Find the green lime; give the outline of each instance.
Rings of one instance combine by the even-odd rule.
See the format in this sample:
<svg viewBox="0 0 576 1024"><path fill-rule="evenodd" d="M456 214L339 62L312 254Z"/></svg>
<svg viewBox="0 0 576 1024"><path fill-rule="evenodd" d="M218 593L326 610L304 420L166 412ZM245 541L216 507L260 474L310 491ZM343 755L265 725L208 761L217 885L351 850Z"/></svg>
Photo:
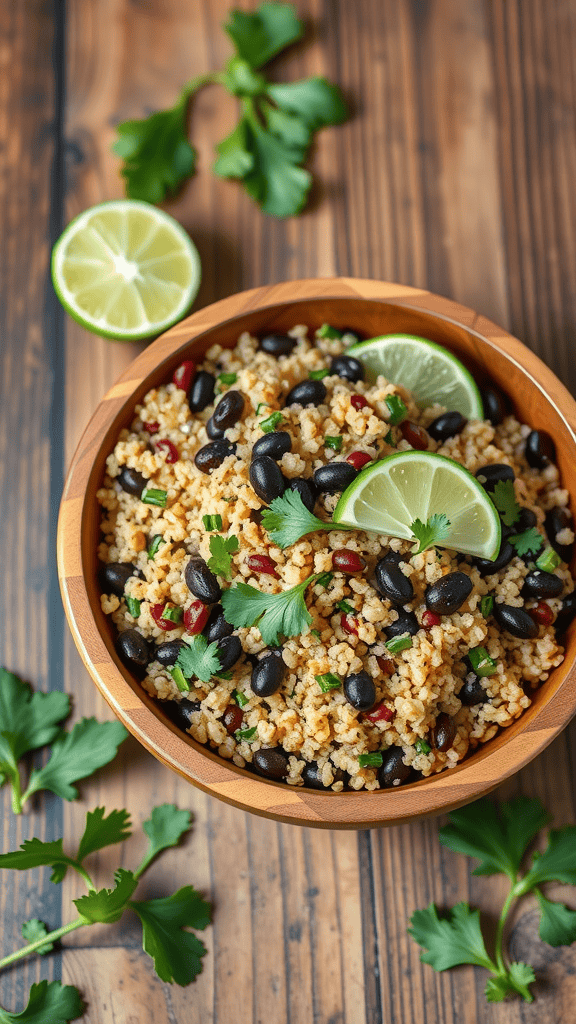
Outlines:
<svg viewBox="0 0 576 1024"><path fill-rule="evenodd" d="M69 224L54 246L52 257L52 281L59 299L69 314L87 330L115 340L135 341L158 335L182 318L192 304L200 285L201 267L198 252L183 228L165 212L145 202L130 200L117 200L96 205L84 211Z"/></svg>
<svg viewBox="0 0 576 1024"><path fill-rule="evenodd" d="M449 410L459 412L468 419L484 419L483 407L479 390L471 374L458 359L442 346L423 338L406 334L391 334L356 344L347 349L347 353L359 359L366 368L369 380L374 382L379 374L392 384L401 385L411 391L417 404L422 408L437 404L444 406Z"/></svg>
<svg viewBox="0 0 576 1024"><path fill-rule="evenodd" d="M435 515L448 517L449 526L438 542L439 546L467 554L493 560L499 551L501 538L501 526L497 511L485 490L473 476L457 462L434 453L412 450L393 454L365 468L343 493L333 514L333 522L407 540L415 540L413 525L417 519L424 525Z"/></svg>

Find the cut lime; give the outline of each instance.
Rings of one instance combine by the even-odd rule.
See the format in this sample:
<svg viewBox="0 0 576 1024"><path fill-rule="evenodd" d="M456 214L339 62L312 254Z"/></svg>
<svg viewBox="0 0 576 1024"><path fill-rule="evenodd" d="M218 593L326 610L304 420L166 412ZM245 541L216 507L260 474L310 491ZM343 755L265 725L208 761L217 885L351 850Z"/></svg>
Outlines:
<svg viewBox="0 0 576 1024"><path fill-rule="evenodd" d="M442 346L423 338L406 334L391 334L356 344L347 349L347 353L359 359L367 370L368 379L374 382L380 374L390 383L403 386L411 391L418 406L424 408L436 404L444 406L449 410L459 412L468 419L484 419L483 407L479 390L471 374L458 359Z"/></svg>
<svg viewBox="0 0 576 1024"><path fill-rule="evenodd" d="M69 314L89 331L117 340L134 341L157 335L181 319L193 302L200 284L201 268L198 252L183 228L168 214L144 201L118 200L96 205L83 212L70 223L54 246L52 257L52 281L58 297Z"/></svg>
<svg viewBox="0 0 576 1024"><path fill-rule="evenodd" d="M500 549L501 529L499 516L487 493L475 478L457 462L433 453L413 450L395 453L365 468L343 493L333 514L333 522L406 540L415 540L412 524L418 519L425 524L434 515L446 515L450 528L438 545L459 552L493 560Z"/></svg>

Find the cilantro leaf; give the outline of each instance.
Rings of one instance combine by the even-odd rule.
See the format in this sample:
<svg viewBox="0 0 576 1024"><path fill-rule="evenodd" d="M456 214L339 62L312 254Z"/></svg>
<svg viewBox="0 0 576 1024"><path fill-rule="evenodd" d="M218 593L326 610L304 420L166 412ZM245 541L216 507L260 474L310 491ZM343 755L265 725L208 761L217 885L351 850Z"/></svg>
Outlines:
<svg viewBox="0 0 576 1024"><path fill-rule="evenodd" d="M294 145L306 149L311 141L312 131L301 118L284 110L280 109L261 99L259 103L259 108L265 120L267 129L279 138L289 146Z"/></svg>
<svg viewBox="0 0 576 1024"><path fill-rule="evenodd" d="M268 532L272 541L283 549L295 543L306 534L320 530L332 530L336 528L332 522L325 523L308 510L304 504L300 495L297 491L287 489L282 496L272 500L268 509L264 510L262 517L262 525Z"/></svg>
<svg viewBox="0 0 576 1024"><path fill-rule="evenodd" d="M248 150L247 133L247 123L242 117L232 133L219 143L216 147L218 157L213 166L213 170L216 175L223 178L242 178L251 171L254 166L254 154Z"/></svg>
<svg viewBox="0 0 576 1024"><path fill-rule="evenodd" d="M226 64L225 72L220 79L225 88L234 95L240 96L251 95L255 96L263 93L267 85L266 79L252 68L250 64L239 56L233 56Z"/></svg>
<svg viewBox="0 0 576 1024"><path fill-rule="evenodd" d="M209 569L214 573L228 580L231 576L232 554L239 550L239 540L235 535L225 538L219 535L214 535L210 537L210 548L211 556L207 563Z"/></svg>
<svg viewBox="0 0 576 1024"><path fill-rule="evenodd" d="M98 922L105 923L111 923L120 919L137 885L137 880L131 871L121 868L116 871L114 876L116 884L113 889L91 890L85 895L73 901L79 913L85 921L91 924Z"/></svg>
<svg viewBox="0 0 576 1024"><path fill-rule="evenodd" d="M15 784L19 792L18 762L26 753L52 742L59 731L59 724L68 716L70 709L70 697L58 690L49 693L33 692L30 686L14 674L0 667L0 786L8 780Z"/></svg>
<svg viewBox="0 0 576 1024"><path fill-rule="evenodd" d="M544 543L543 537L535 527L532 527L519 534L513 535L508 538L509 543L513 546L520 557L526 554L538 554Z"/></svg>
<svg viewBox="0 0 576 1024"><path fill-rule="evenodd" d="M420 955L421 961L430 965L437 971L442 971L461 964L471 964L481 966L493 971L495 968L486 950L480 927L479 910L471 910L467 903L461 902L454 907L445 918L440 919L433 903L424 909L415 911L410 920L411 926L408 930L417 943L427 951Z"/></svg>
<svg viewBox="0 0 576 1024"><path fill-rule="evenodd" d="M414 536L418 542L418 546L413 549L413 554L418 554L439 543L448 536L449 529L451 524L446 514L433 514L425 524L420 519L416 519L411 526Z"/></svg>
<svg viewBox="0 0 576 1024"><path fill-rule="evenodd" d="M31 944L48 935L48 931L45 924L38 919L34 918L23 923L21 931L24 938L27 944ZM38 947L35 951L38 955L43 955L53 950L54 946L53 942L48 942Z"/></svg>
<svg viewBox="0 0 576 1024"><path fill-rule="evenodd" d="M206 952L204 945L196 936L183 929L189 927L204 929L210 922L210 906L192 886L185 886L169 897L142 902L131 901L129 905L140 918L143 928L143 948L153 958L156 972L164 982L175 982L182 986L189 984L202 969L201 958Z"/></svg>
<svg viewBox="0 0 576 1024"><path fill-rule="evenodd" d="M522 996L526 1002L533 1002L533 997L527 986L536 980L531 966L521 962L512 962L509 966L509 970L505 973L497 975L488 979L485 989L485 995L488 1002L500 1002L509 994L514 992Z"/></svg>
<svg viewBox="0 0 576 1024"><path fill-rule="evenodd" d="M266 93L280 109L297 116L312 132L324 126L342 123L346 119L348 112L339 88L320 76L290 83L274 84L267 85Z"/></svg>
<svg viewBox="0 0 576 1024"><path fill-rule="evenodd" d="M304 598L307 587L317 578L313 575L291 589L275 594L264 593L249 585L240 583L225 591L221 600L226 620L237 628L244 627L257 626L266 645L277 645L280 634L287 637L300 635L313 620L307 609Z"/></svg>
<svg viewBox="0 0 576 1024"><path fill-rule="evenodd" d="M541 913L539 931L540 939L552 946L570 945L576 941L576 911L569 908L561 903L552 901L547 898L537 889L536 893Z"/></svg>
<svg viewBox="0 0 576 1024"><path fill-rule="evenodd" d="M64 986L58 981L49 982L45 980L31 985L28 1003L25 1009L19 1015L0 1008L0 1024L16 1024L20 1022L24 1024L68 1024L82 1015L84 1007L80 994L74 986Z"/></svg>
<svg viewBox="0 0 576 1024"><path fill-rule="evenodd" d="M199 635L193 637L192 641L181 648L175 665L180 668L186 679L196 677L204 682L208 681L221 670L222 666L217 642L208 643L205 637Z"/></svg>
<svg viewBox="0 0 576 1024"><path fill-rule="evenodd" d="M78 792L72 783L89 776L99 768L108 763L115 757L120 745L128 735L126 728L118 722L99 722L94 718L85 718L68 733L62 732L53 744L51 757L44 767L32 771L28 787L23 799L27 799L32 793L42 790L49 790L68 801L78 798Z"/></svg>
<svg viewBox="0 0 576 1024"><path fill-rule="evenodd" d="M68 866L76 867L76 861L64 854L62 847L62 839L44 842L37 838L23 841L19 850L0 855L0 868L23 870L43 866L52 866L54 870L51 880L57 882L62 881Z"/></svg>
<svg viewBox="0 0 576 1024"><path fill-rule="evenodd" d="M499 512L500 512L503 523L508 526L512 526L519 519L521 510L515 496L514 483L512 480L499 480L490 494L491 499Z"/></svg>
<svg viewBox="0 0 576 1024"><path fill-rule="evenodd" d="M186 130L186 118L188 95L185 91L173 108L157 112L144 119L125 121L117 126L118 138L111 149L125 161L121 172L126 181L126 193L129 198L141 200L151 203L160 203L169 192L173 193L178 187L193 171L197 153L188 141Z"/></svg>
<svg viewBox="0 0 576 1024"><path fill-rule="evenodd" d="M267 214L280 218L293 216L299 213L305 206L312 179L310 173L301 166L306 154L306 148L293 139L290 143L263 128L260 123L251 99L245 98L243 102L246 124L246 147L253 157L253 167L243 178L245 188Z"/></svg>
<svg viewBox="0 0 576 1024"><path fill-rule="evenodd" d="M548 845L542 854L535 853L532 865L523 880L524 892L547 881L557 881L576 886L576 826L567 826L558 830L551 830L548 837Z"/></svg>
<svg viewBox="0 0 576 1024"><path fill-rule="evenodd" d="M232 10L229 15L229 21L223 27L230 37L240 56L254 68L258 68L264 65L275 55L302 36L305 26L297 19L293 6L289 4L273 3L264 2L255 11L250 13L239 10Z"/></svg>
<svg viewBox="0 0 576 1024"><path fill-rule="evenodd" d="M474 875L506 874L514 882L527 847L539 830L545 826L549 818L539 800L521 796L500 805L500 815L495 806L487 797L452 812L449 818L449 824L440 829L439 838L441 843L456 852L477 858L482 863L473 871Z"/></svg>
<svg viewBox="0 0 576 1024"><path fill-rule="evenodd" d="M176 846L180 839L191 827L191 816L188 810L179 810L175 805L167 803L156 807L152 811L150 818L143 823L143 828L149 839L149 846L142 862L135 873L135 877L139 877L160 851L172 846Z"/></svg>
<svg viewBox="0 0 576 1024"><path fill-rule="evenodd" d="M97 807L92 811L87 812L85 831L80 841L77 858L80 863L91 853L103 848L126 840L131 834L130 829L131 825L130 816L126 810L114 810L105 818L105 808Z"/></svg>

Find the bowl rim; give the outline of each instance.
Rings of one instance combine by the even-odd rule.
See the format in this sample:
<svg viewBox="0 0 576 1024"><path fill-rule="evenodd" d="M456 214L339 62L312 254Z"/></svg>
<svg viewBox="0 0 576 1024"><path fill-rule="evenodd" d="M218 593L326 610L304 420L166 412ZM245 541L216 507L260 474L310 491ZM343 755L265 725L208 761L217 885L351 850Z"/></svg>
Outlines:
<svg viewBox="0 0 576 1024"><path fill-rule="evenodd" d="M413 818L443 813L488 793L539 754L568 723L576 711L576 649L565 663L564 679L539 707L531 706L517 719L515 734L493 750L497 736L452 769L397 789L338 793L318 791L263 779L230 763L194 741L153 709L156 702L142 691L137 692L134 680L106 645L91 606L84 576L82 543L92 468L105 443L111 425L133 401L133 394L146 378L159 375L164 362L175 357L205 333L255 311L331 298L351 298L404 306L454 325L501 352L530 380L557 412L576 447L576 402L551 370L515 337L470 308L425 290L393 283L343 277L303 279L249 289L218 301L184 318L148 346L126 369L95 409L80 439L67 475L59 513L57 544L58 573L65 612L78 651L98 689L126 728L159 760L199 788L235 806L279 821L316 827L361 829L402 823Z"/></svg>

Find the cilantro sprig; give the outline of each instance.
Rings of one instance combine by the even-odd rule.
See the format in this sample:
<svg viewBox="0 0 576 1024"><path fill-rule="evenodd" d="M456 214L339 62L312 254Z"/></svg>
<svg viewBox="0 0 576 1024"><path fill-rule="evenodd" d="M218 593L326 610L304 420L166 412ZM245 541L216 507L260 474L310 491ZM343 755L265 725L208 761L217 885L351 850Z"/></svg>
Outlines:
<svg viewBox="0 0 576 1024"><path fill-rule="evenodd" d="M239 583L225 591L221 600L226 620L236 628L257 626L266 645L277 645L280 636L288 637L301 635L312 622L312 617L307 609L304 597L307 588L318 578L318 574L314 574L292 588L276 594L271 594L259 591L250 585Z"/></svg>
<svg viewBox="0 0 576 1024"><path fill-rule="evenodd" d="M510 879L510 889L497 924L493 957L488 953L482 933L479 912L460 902L441 919L433 903L412 915L408 932L425 951L420 958L439 972L460 964L480 965L491 972L484 991L489 1002L501 1001L509 994L518 994L527 1002L534 1001L529 986L536 980L532 966L521 962L508 962L503 946L504 926L515 900L532 892L536 897L540 911L540 939L552 946L567 945L576 941L576 911L548 898L540 889L543 884L553 881L576 885L576 825L548 832L548 844L543 853L533 852L528 870L522 875L521 868L528 848L536 836L549 823L549 817L539 800L521 796L497 806L485 798L451 813L449 823L439 833L440 842L455 852L476 858L480 862L472 874L481 875L504 874Z"/></svg>
<svg viewBox="0 0 576 1024"><path fill-rule="evenodd" d="M209 644L205 637L201 635L193 636L191 642L180 649L176 662L176 666L182 673L185 679L197 678L204 682L209 682L214 675L218 675L222 668L221 658L218 649L218 645L216 641Z"/></svg>
<svg viewBox="0 0 576 1024"><path fill-rule="evenodd" d="M514 487L514 482L511 480L498 480L490 495L494 504L499 512L503 523L507 526L513 526L519 519L521 512L520 506L516 499Z"/></svg>
<svg viewBox="0 0 576 1024"><path fill-rule="evenodd" d="M417 543L413 550L413 554L419 554L445 540L448 535L451 523L446 514L433 514L424 524L419 518L413 521L411 528Z"/></svg>
<svg viewBox="0 0 576 1024"><path fill-rule="evenodd" d="M339 524L337 526L330 521L326 522L318 518L306 508L299 493L294 490L287 489L283 495L272 500L269 507L263 511L262 520L262 525L268 532L272 541L278 546L283 549L295 543L305 535L322 530L347 529Z"/></svg>
<svg viewBox="0 0 576 1024"><path fill-rule="evenodd" d="M283 218L298 214L305 207L312 179L304 166L314 134L319 128L343 122L349 114L339 89L320 76L286 84L269 82L259 70L280 52L303 36L304 27L290 4L264 2L252 12L233 10L224 26L236 50L223 70L198 76L185 85L174 106L141 120L130 120L118 125L118 138L112 148L124 161L121 172L126 181L126 194L131 198L159 204L168 193L172 193L195 171L196 151L187 139L187 114L190 98L203 86L213 83L221 85L240 102L241 117L233 131L216 146L217 157L213 170L218 177L241 179L249 195L270 215Z"/></svg>
<svg viewBox="0 0 576 1024"><path fill-rule="evenodd" d="M95 851L126 840L130 835L131 822L127 810L115 810L106 815L104 808L99 807L87 814L85 829L75 856L64 854L62 839L50 842L33 839L25 841L19 850L0 856L0 868L22 870L43 865L53 867L52 881L61 882L70 867L84 879L88 892L73 901L79 915L68 924L49 932L41 921L34 919L24 924L23 933L29 944L0 961L0 970L33 953L47 954L56 942L74 930L99 922L110 923L119 920L126 910L132 910L142 922L142 946L153 959L156 972L162 980L184 986L192 982L202 968L201 959L207 951L198 936L184 929L204 930L210 922L211 907L190 884L167 897L142 901L132 901L140 877L160 852L176 845L191 826L191 814L168 803L155 808L143 826L150 842L141 863L133 870L119 868L114 875L114 883L110 888L96 889L84 864L85 858ZM44 982L32 986L27 1007L22 1014L12 1014L0 1008L0 1022L22 1021L28 1024L65 1024L82 1014L82 1000L76 987Z"/></svg>
<svg viewBox="0 0 576 1024"><path fill-rule="evenodd" d="M212 535L209 543L211 555L207 563L208 567L211 571L227 580L231 579L232 563L232 554L239 550L239 538L233 535L225 538L219 535Z"/></svg>
<svg viewBox="0 0 576 1024"><path fill-rule="evenodd" d="M49 790L67 800L75 800L79 795L73 783L85 778L114 758L120 745L129 733L119 722L99 722L94 718L83 719L69 732L64 731L61 724L70 712L70 696L58 691L48 693L34 692L28 684L4 668L0 668L0 785L8 781L12 791L12 808L15 814L21 813L24 805L35 792ZM19 763L26 754L52 743L51 757L43 767L31 771L27 786L23 793Z"/></svg>

